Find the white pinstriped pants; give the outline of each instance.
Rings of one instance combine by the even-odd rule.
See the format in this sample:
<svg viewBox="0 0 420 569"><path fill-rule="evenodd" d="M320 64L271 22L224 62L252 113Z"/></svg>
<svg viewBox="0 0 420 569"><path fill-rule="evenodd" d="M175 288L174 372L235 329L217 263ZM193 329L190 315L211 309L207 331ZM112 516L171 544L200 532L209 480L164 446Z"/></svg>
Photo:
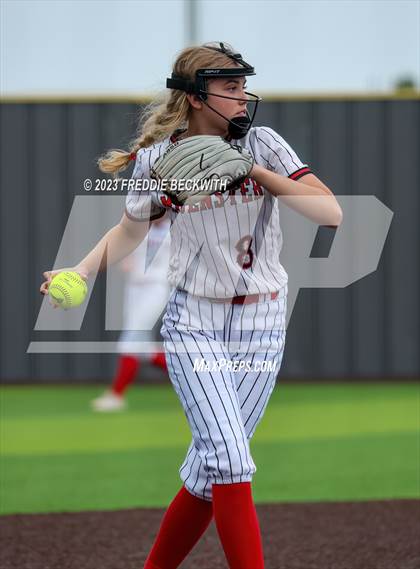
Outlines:
<svg viewBox="0 0 420 569"><path fill-rule="evenodd" d="M186 457L180 469L180 476L187 490L194 495L207 500L212 500L212 483L218 484L250 481L256 469L250 452L249 441L262 417L273 389L280 367L284 349L287 287L279 291L278 299L246 305L219 303L178 290L173 291L168 304L161 332L164 340L169 376L182 404L192 432L192 440ZM223 359L233 362L246 361L252 371L234 371L217 365ZM208 371L195 371L193 362L203 360L207 363ZM264 365L276 367L264 371Z"/></svg>

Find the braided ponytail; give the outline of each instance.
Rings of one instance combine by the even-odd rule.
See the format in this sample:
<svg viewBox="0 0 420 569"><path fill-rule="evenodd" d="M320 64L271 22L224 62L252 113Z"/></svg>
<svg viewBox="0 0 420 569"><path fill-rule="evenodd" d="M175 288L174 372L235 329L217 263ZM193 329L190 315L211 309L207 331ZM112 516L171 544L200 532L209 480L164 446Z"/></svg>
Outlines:
<svg viewBox="0 0 420 569"><path fill-rule="evenodd" d="M98 166L102 172L116 176L128 167L131 160L135 159L137 151L141 148L146 148L172 134L175 130L187 128L190 105L185 92L178 90L171 90L169 94L165 92L162 96L147 106L141 117L137 131L137 137L130 143L128 151L117 149L111 149L98 159ZM223 67L230 67L233 62L225 55L209 49L205 46L185 48L179 55L173 67L174 72L179 76L193 80L196 72L200 68Z"/></svg>
<svg viewBox="0 0 420 569"><path fill-rule="evenodd" d="M172 91L170 95L165 93L164 100L156 100L146 107L142 115L138 130L138 136L130 143L128 151L117 149L111 149L103 156L98 159L98 166L102 172L115 175L127 168L131 160L135 159L137 151L141 148L146 148L172 134L176 129L186 127L189 108L189 103L185 93L180 91Z"/></svg>

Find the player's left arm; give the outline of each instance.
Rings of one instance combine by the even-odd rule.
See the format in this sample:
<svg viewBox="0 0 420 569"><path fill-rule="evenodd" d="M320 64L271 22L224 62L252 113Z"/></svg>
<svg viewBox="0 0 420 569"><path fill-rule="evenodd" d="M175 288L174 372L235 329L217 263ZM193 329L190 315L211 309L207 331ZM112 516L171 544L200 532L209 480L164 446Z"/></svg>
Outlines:
<svg viewBox="0 0 420 569"><path fill-rule="evenodd" d="M302 161L291 147L279 134L269 127L255 127L250 138L250 145L257 162L250 173L251 177L273 195L280 198L288 206L320 225L339 226L342 220L342 211L331 190L313 174L307 164Z"/></svg>
<svg viewBox="0 0 420 569"><path fill-rule="evenodd" d="M298 183L302 183L309 186L322 189L326 195L334 195L332 191L318 178L312 173L307 173L309 174L306 174L302 177L298 179Z"/></svg>
<svg viewBox="0 0 420 569"><path fill-rule="evenodd" d="M314 175L309 173L296 181L271 171L260 165L254 165L250 175L253 178L262 186L275 196L281 198L284 203L296 211L320 225L335 226L339 226L342 220L342 211L335 197L329 188Z"/></svg>

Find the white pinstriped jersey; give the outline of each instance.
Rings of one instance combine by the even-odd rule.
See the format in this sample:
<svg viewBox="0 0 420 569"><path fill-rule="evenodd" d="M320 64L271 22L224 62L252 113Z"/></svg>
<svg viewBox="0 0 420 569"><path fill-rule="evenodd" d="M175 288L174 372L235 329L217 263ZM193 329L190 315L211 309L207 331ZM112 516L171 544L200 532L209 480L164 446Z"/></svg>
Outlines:
<svg viewBox="0 0 420 569"><path fill-rule="evenodd" d="M239 295L268 293L280 290L287 282L287 275L279 260L282 244L282 235L279 221L278 200L264 188L248 177L239 189L228 194L217 194L204 198L197 204L180 207L173 205L165 194L159 191L129 191L126 202L126 212L129 217L139 221L159 218L169 207L172 225L171 232L171 249L168 276L171 285L194 295L213 298L228 298ZM310 171L284 139L269 127L253 127L243 139L230 141L247 149L253 156L256 163L283 176L298 179ZM150 178L150 168L174 138L168 138L148 148L139 150L132 177L138 179Z"/></svg>

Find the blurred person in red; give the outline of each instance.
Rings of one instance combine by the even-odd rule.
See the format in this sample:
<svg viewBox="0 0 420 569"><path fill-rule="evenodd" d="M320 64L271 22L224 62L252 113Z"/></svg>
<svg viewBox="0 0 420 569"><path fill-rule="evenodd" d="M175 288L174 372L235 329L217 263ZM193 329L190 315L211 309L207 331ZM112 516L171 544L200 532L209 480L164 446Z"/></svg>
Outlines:
<svg viewBox="0 0 420 569"><path fill-rule="evenodd" d="M159 317L167 304L169 293L169 286L166 275L169 261L169 246L162 245L169 232L170 221L165 215L152 223L147 239L128 257L121 262L120 266L127 276L126 285L124 293L124 319L123 330L120 336L118 346L119 357L115 375L110 388L91 402L92 410L99 412L109 412L120 411L126 408L127 404L125 394L128 388L134 381L140 370L142 361L148 361L154 366L167 370L165 355L158 347L150 352L142 353L135 349L137 341L146 342L153 344L155 340L153 329Z"/></svg>

